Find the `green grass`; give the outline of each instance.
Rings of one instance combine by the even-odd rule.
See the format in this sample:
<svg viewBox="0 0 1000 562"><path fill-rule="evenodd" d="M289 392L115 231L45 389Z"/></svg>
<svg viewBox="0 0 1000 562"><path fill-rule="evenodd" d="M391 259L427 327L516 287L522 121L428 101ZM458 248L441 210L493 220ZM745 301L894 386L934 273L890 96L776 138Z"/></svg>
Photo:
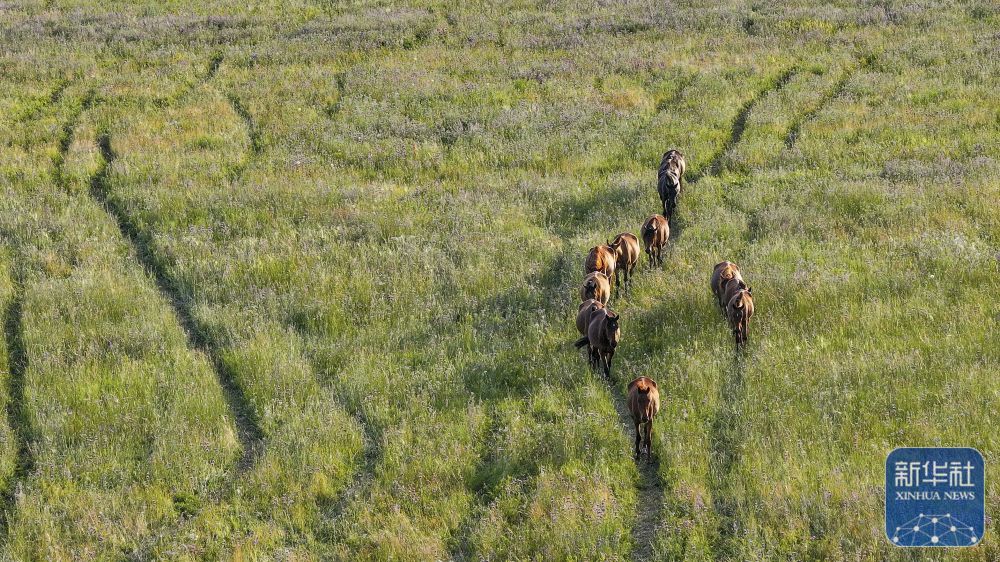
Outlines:
<svg viewBox="0 0 1000 562"><path fill-rule="evenodd" d="M997 67L992 35L1000 16L989 4L717 3L512 3L501 6L424 1L409 3L142 3L108 6L84 2L14 3L1 9L0 180L0 304L4 317L0 475L7 517L1 541L5 559L460 560L611 560L906 559L881 537L883 459L896 446L975 445L991 464L1000 445L993 434L1000 237ZM623 319L623 339L610 384L591 372L571 344L585 250L656 213L655 168L664 149L677 147L686 154L689 180L663 270L648 271L643 257L633 293L611 300ZM739 357L707 286L712 266L724 258L739 263L758 300L747 351ZM639 374L657 379L664 402L654 432L655 464L636 466L620 408L625 384ZM996 559L994 521L980 546L949 558ZM998 508L991 479L987 511Z"/></svg>

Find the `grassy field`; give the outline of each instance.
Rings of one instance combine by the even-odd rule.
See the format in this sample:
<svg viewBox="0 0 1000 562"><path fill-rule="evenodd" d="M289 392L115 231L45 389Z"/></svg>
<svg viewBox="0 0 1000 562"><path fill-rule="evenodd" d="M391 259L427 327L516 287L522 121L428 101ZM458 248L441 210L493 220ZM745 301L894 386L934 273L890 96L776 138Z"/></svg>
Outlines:
<svg viewBox="0 0 1000 562"><path fill-rule="evenodd" d="M890 546L882 532L884 459L895 446L975 446L996 467L1000 353L1000 8L990 2L567 2L166 2L26 1L0 2L0 304L4 326L0 359L0 560L869 560L917 558ZM572 345L585 251L657 213L656 165L669 147L686 153L688 179L662 269L648 271L643 257L632 293L613 296L623 335L610 382L590 370ZM708 287L712 266L725 258L739 263L757 299L746 352L738 356ZM653 435L654 462L635 464L623 391L640 374L658 381L663 402ZM942 556L976 561L1000 559L999 526L993 518L980 546ZM987 514L1000 509L996 478L987 477Z"/></svg>

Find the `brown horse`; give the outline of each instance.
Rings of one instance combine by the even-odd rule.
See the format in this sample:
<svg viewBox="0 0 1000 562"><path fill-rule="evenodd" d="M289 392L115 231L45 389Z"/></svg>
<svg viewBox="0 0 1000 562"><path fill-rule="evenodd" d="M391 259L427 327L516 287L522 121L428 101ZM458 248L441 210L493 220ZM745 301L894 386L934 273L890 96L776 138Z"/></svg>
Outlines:
<svg viewBox="0 0 1000 562"><path fill-rule="evenodd" d="M663 154L658 171L658 180L657 187L663 208L663 215L669 222L675 209L682 189L683 177L686 168L683 155L678 150L670 150Z"/></svg>
<svg viewBox="0 0 1000 562"><path fill-rule="evenodd" d="M580 348L588 344L590 361L593 368L602 367L606 377L610 378L612 360L617 346L620 340L620 334L619 315L605 308L593 311L587 333L575 342L575 347Z"/></svg>
<svg viewBox="0 0 1000 562"><path fill-rule="evenodd" d="M614 276L616 263L615 254L608 245L600 245L591 248L585 262L585 275L594 272L600 272L607 276L610 281Z"/></svg>
<svg viewBox="0 0 1000 562"><path fill-rule="evenodd" d="M669 237L669 225L667 220L661 215L652 215L647 219L642 227L641 234L643 239L645 252L649 258L649 264L651 268L656 264L662 264L662 251Z"/></svg>
<svg viewBox="0 0 1000 562"><path fill-rule="evenodd" d="M735 263L724 261L715 265L710 281L711 289L721 309L725 312L725 308L728 298L724 298L729 284L735 280L737 285L744 283L739 268Z"/></svg>
<svg viewBox="0 0 1000 562"><path fill-rule="evenodd" d="M595 299L606 305L610 297L610 281L607 276L599 272L594 272L587 275L584 280L581 290L581 300Z"/></svg>
<svg viewBox="0 0 1000 562"><path fill-rule="evenodd" d="M726 309L727 318L734 337L737 348L744 346L747 341L749 320L754 315L754 305L751 288L747 287L737 291L728 302Z"/></svg>
<svg viewBox="0 0 1000 562"><path fill-rule="evenodd" d="M591 315L598 310L604 308L604 304L595 299L588 299L581 303L579 307L576 323L578 330L581 335L587 335L587 332L591 318Z"/></svg>
<svg viewBox="0 0 1000 562"><path fill-rule="evenodd" d="M655 381L647 377L639 377L629 383L627 391L627 405L632 417L636 435L634 456L638 459L641 451L645 450L647 462L651 456L651 440L653 420L659 409L660 403L658 390Z"/></svg>
<svg viewBox="0 0 1000 562"><path fill-rule="evenodd" d="M626 286L626 290L630 287L631 283L632 274L638 262L640 252L638 238L634 235L630 233L621 233L608 245L616 257L615 280L616 290L619 285L619 281Z"/></svg>

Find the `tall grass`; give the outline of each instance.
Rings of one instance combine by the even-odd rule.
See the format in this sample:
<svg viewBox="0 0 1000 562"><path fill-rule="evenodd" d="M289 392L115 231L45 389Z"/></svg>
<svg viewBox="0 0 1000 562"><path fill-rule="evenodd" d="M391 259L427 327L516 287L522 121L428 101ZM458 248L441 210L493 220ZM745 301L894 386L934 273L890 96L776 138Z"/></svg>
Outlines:
<svg viewBox="0 0 1000 562"><path fill-rule="evenodd" d="M998 249L996 50L988 39L999 15L981 2L957 5L772 3L468 4L437 2L345 4L139 3L108 8L87 1L0 9L3 78L0 226L0 305L21 299L17 335L27 359L22 405L35 466L15 471L20 427L1 428L0 476L13 491L5 548L10 559L624 559L643 552L656 559L880 559L900 556L881 537L883 457L896 445L971 445L992 458ZM593 374L571 344L584 252L598 242L637 228L656 209L655 166L668 147L685 152L689 177L664 268L640 272L634 290L611 301L623 317L623 341L609 382ZM739 356L707 287L711 267L724 258L740 263L758 301L747 350ZM656 378L664 401L653 435L657 464L638 468L615 401L639 374ZM960 557L991 560L997 549L990 534ZM650 511L661 515L652 529L636 525Z"/></svg>

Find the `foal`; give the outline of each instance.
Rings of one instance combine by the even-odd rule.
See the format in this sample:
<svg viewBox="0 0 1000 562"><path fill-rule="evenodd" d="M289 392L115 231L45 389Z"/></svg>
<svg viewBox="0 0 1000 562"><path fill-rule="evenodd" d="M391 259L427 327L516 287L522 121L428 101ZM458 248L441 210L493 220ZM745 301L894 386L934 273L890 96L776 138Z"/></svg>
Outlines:
<svg viewBox="0 0 1000 562"><path fill-rule="evenodd" d="M588 299L581 303L579 307L576 322L578 330L581 335L586 335L588 329L592 314L598 310L604 308L604 304L595 299Z"/></svg>
<svg viewBox="0 0 1000 562"><path fill-rule="evenodd" d="M751 288L747 287L736 291L728 303L726 309L726 313L729 324L732 331L737 348L743 347L747 341L749 320L754 315L754 305Z"/></svg>

